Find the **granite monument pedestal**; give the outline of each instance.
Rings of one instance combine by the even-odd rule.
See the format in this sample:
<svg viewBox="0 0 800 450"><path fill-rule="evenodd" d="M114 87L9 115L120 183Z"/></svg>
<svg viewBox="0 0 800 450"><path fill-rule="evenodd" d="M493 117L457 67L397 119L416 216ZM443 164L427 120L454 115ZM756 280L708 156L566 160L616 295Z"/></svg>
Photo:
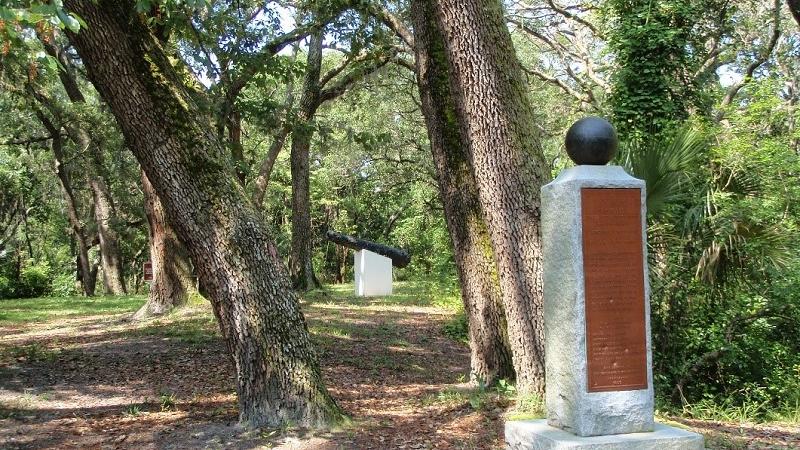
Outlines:
<svg viewBox="0 0 800 450"><path fill-rule="evenodd" d="M644 182L629 175L620 166L605 166L616 152L616 135L610 124L599 118L586 118L572 126L567 136L567 151L578 165L564 171L552 182L542 188L543 275L547 420L506 422L506 441L508 449L626 449L691 450L703 448L702 435L654 423L654 401L650 329L649 290L646 251L646 191Z"/></svg>

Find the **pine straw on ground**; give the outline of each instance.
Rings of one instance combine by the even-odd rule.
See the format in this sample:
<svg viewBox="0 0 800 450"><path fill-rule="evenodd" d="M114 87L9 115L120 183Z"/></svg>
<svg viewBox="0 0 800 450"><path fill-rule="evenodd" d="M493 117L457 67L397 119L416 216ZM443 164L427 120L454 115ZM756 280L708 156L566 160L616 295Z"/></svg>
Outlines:
<svg viewBox="0 0 800 450"><path fill-rule="evenodd" d="M232 369L207 305L195 305L166 317L135 323L128 320L131 313L67 318L27 324L0 324L0 449L74 448L133 449L235 448L330 449L502 449L503 416L510 403L499 396L488 396L478 403L471 402L463 382L468 370L468 348L446 337L441 330L453 312L436 307L393 304L341 296L325 296L303 304L320 355L326 382L341 406L354 421L333 431L309 433L302 430L245 430L238 427ZM686 422L687 426L737 439L743 434L748 437L745 446L729 448L800 448L800 430L789 427L773 433L752 427L729 430L704 422Z"/></svg>

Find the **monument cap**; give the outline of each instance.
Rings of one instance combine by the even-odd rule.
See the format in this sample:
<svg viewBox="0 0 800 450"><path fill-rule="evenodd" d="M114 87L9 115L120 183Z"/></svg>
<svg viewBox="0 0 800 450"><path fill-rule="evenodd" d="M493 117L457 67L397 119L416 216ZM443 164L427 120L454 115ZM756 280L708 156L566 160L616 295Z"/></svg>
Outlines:
<svg viewBox="0 0 800 450"><path fill-rule="evenodd" d="M618 138L613 126L603 118L590 116L579 120L570 127L566 135L565 144L568 155L576 165L605 165L613 158L617 151L618 143Z"/></svg>

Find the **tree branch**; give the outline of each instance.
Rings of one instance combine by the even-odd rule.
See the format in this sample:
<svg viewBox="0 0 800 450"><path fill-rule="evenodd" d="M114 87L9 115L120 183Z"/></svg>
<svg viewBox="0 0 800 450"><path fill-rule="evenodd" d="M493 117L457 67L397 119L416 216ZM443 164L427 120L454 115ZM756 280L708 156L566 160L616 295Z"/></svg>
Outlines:
<svg viewBox="0 0 800 450"><path fill-rule="evenodd" d="M403 22L394 14L386 8L375 5L371 5L369 8L369 12L377 19L383 23L397 35L409 48L414 49L414 39L413 34Z"/></svg>
<svg viewBox="0 0 800 450"><path fill-rule="evenodd" d="M547 0L547 2L552 9L568 19L572 20L584 26L593 32L596 36L601 37L601 33L594 25L577 15L572 13L565 9L559 6L552 0Z"/></svg>
<svg viewBox="0 0 800 450"><path fill-rule="evenodd" d="M787 4L789 8L789 9L799 26L800 26L800 0L787 0Z"/></svg>
<svg viewBox="0 0 800 450"><path fill-rule="evenodd" d="M54 138L50 135L47 136L40 136L32 137L24 139L14 139L1 143L0 144L5 146L18 145L28 145L34 143L44 142ZM62 138L66 136L65 134L61 134Z"/></svg>
<svg viewBox="0 0 800 450"><path fill-rule="evenodd" d="M724 116L724 108L730 105L735 97L744 86L751 81L755 71L768 60L776 45L781 34L780 23L780 10L781 4L780 0L774 0L774 10L773 17L774 27L769 42L763 51L751 63L746 69L743 79L731 86L722 101L718 112L715 118L719 122Z"/></svg>
<svg viewBox="0 0 800 450"><path fill-rule="evenodd" d="M392 47L388 55L381 57L377 57L369 64L365 64L358 68L352 70L344 76L339 78L332 86L322 89L320 93L320 104L333 99L345 93L354 83L384 66L395 57L397 53L397 49Z"/></svg>
<svg viewBox="0 0 800 450"><path fill-rule="evenodd" d="M590 103L590 99L568 85L563 81L555 77L547 75L546 74L535 69L531 69L523 66L523 70L545 82L555 85L574 98L583 103Z"/></svg>

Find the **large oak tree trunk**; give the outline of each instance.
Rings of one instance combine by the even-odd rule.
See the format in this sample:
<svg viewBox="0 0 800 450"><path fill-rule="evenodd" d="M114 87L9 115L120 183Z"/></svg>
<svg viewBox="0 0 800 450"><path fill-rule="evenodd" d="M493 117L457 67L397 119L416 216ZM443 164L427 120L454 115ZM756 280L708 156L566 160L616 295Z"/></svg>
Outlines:
<svg viewBox="0 0 800 450"><path fill-rule="evenodd" d="M290 159L292 186L292 234L290 263L291 273L295 288L302 291L318 288L319 284L313 268L313 247L314 237L312 233L310 195L310 148L314 130L312 120L320 104L320 79L322 56L322 46L323 32L313 33L310 40L302 94L300 100L297 121L292 134L292 142Z"/></svg>
<svg viewBox="0 0 800 450"><path fill-rule="evenodd" d="M521 65L517 59L499 0L435 0L436 18L444 36L452 93L462 134L466 142L495 258L508 324L508 330L519 392L542 393L544 388L544 346L542 306L540 219L540 187L549 174L535 129L535 122Z"/></svg>
<svg viewBox="0 0 800 450"><path fill-rule="evenodd" d="M183 88L163 49L135 12L134 1L66 0L65 5L85 20L87 26L69 35L87 69L89 77L116 117L127 142L153 186L179 238L186 245L201 285L211 301L223 338L236 369L240 419L245 425L274 427L289 424L319 426L339 417L339 409L324 387L318 363L298 301L261 215L246 198L244 190L236 180L228 155Z"/></svg>
<svg viewBox="0 0 800 450"><path fill-rule="evenodd" d="M187 302L189 293L193 291L192 270L187 251L168 222L164 209L152 185L143 171L142 176L142 186L145 210L149 226L149 236L150 260L152 264L153 278L150 287L148 301L132 317L136 320L166 313L174 308L182 306Z"/></svg>
<svg viewBox="0 0 800 450"><path fill-rule="evenodd" d="M459 276L463 302L468 321L471 353L471 378L473 382L482 381L490 385L502 379L514 377L510 348L507 341L505 316L501 303L500 289L490 241L483 216L466 146L461 136L449 84L447 58L445 54L443 38L432 14L432 2L428 0L416 0L412 4L417 77L423 111L426 121L440 192Z"/></svg>

